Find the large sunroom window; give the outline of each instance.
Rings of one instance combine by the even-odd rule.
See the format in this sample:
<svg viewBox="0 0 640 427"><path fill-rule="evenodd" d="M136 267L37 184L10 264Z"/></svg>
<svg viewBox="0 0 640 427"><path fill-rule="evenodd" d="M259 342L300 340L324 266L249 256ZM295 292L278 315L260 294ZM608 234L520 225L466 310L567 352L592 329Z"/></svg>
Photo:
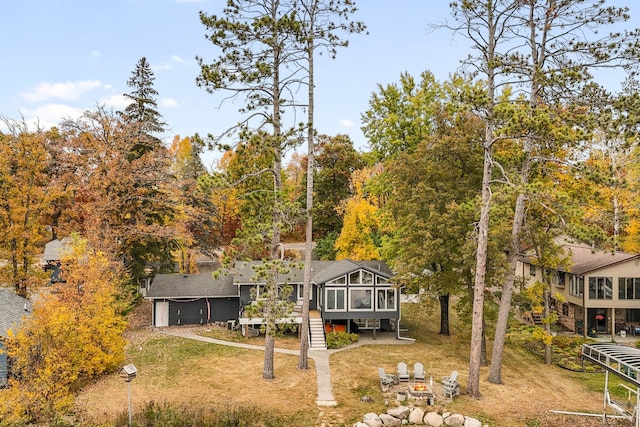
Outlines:
<svg viewBox="0 0 640 427"><path fill-rule="evenodd" d="M372 289L368 288L349 288L349 298L350 302L349 306L350 310L356 310L369 311L373 310L373 294Z"/></svg>

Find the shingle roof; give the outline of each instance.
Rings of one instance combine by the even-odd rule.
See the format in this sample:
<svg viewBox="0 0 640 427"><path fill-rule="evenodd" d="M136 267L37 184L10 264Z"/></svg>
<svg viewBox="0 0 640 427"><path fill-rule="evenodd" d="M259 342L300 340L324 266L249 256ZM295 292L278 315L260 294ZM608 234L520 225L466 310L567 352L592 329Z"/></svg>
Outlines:
<svg viewBox="0 0 640 427"><path fill-rule="evenodd" d="M639 254L626 253L626 252L595 251L590 247L585 245L571 244L566 244L562 246L566 252L571 254L572 264L569 270L572 274L581 275L597 270L634 259L640 258Z"/></svg>
<svg viewBox="0 0 640 427"><path fill-rule="evenodd" d="M182 274L157 274L147 291L146 298L150 299L169 298L180 298L221 297L238 296L238 287L233 285L251 284L255 283L252 279L256 273L253 267L261 264L261 261L237 262L233 271L215 278L210 273L186 275ZM324 283L362 268L387 277L392 277L391 271L384 262L376 261L353 261L349 260L333 261L326 261L314 260L312 264L312 282L318 284ZM304 265L300 262L289 262L291 268L288 274L279 274L278 283L284 283L295 284L304 282Z"/></svg>
<svg viewBox="0 0 640 427"><path fill-rule="evenodd" d="M70 244L72 240L70 237L65 237L60 240L53 240L49 242L45 245L43 257L44 261L57 261L61 259L63 252Z"/></svg>
<svg viewBox="0 0 640 427"><path fill-rule="evenodd" d="M6 336L8 330L16 327L25 315L28 315L32 310L32 302L17 295L9 290L0 288L0 337Z"/></svg>
<svg viewBox="0 0 640 427"><path fill-rule="evenodd" d="M222 297L231 297L238 296L238 289L233 284L233 276L222 274L215 279L209 272L202 274L157 274L148 289L146 297L151 299L162 298L209 297L209 298Z"/></svg>
<svg viewBox="0 0 640 427"><path fill-rule="evenodd" d="M312 274L311 279L313 283L321 284L339 277L348 274L361 268L388 277L393 275L388 266L383 261L354 261L346 259L338 261L324 261L316 260L311 262ZM262 263L259 261L237 263L234 283L239 284L245 284L254 283L252 278L255 274L253 267ZM285 275L280 275L279 282L294 283L303 283L303 279L304 270L303 263L297 262L293 262L289 273Z"/></svg>

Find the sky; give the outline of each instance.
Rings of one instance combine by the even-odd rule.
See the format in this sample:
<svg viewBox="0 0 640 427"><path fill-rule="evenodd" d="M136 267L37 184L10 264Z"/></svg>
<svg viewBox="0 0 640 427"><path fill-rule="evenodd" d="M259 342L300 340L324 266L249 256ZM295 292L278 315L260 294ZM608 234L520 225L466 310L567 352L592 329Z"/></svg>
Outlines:
<svg viewBox="0 0 640 427"><path fill-rule="evenodd" d="M219 51L205 38L206 30L199 19L199 11L220 15L227 0L5 0L0 3L0 14L3 18L0 33L3 44L0 74L0 117L25 121L47 128L58 125L63 118L77 118L85 110L101 105L121 110L129 103L121 95L132 91L126 84L141 57L146 57L155 75L154 87L158 92L158 109L169 126L165 138L168 142L175 136L218 134L238 121L239 101L221 103L222 97L208 93L194 82L200 71L195 56L212 63ZM320 133L329 135L348 134L359 150L369 149L361 130L361 115L368 109L371 96L379 87L398 82L401 74L407 72L417 78L424 71L431 71L438 80L446 80L459 66L459 61L469 53L467 40L444 30L431 30L432 26L450 20L449 0L357 0L358 11L352 18L366 23L369 35L349 35L349 47L340 49L335 60L322 55L316 61L316 128ZM630 28L640 26L640 5L632 4ZM207 153L204 157L206 166L213 166L219 154ZM617 6L632 2L612 1Z"/></svg>

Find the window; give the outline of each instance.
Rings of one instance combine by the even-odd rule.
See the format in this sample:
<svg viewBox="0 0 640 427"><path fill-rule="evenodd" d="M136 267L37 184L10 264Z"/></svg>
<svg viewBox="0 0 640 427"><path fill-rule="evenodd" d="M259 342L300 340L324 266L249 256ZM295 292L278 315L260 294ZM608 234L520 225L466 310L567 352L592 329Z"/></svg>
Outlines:
<svg viewBox="0 0 640 427"><path fill-rule="evenodd" d="M353 286L354 285L373 285L373 274L366 271L360 270L355 272L354 272L349 275L349 285Z"/></svg>
<svg viewBox="0 0 640 427"><path fill-rule="evenodd" d="M391 311L396 309L395 298L395 288L389 288L381 289L379 288L376 290L377 294L377 310L382 311Z"/></svg>
<svg viewBox="0 0 640 427"><path fill-rule="evenodd" d="M346 276L342 276L326 283L326 285L330 286L335 285L346 285Z"/></svg>
<svg viewBox="0 0 640 427"><path fill-rule="evenodd" d="M326 305L325 309L328 311L346 311L346 303L345 299L346 293L346 288L328 288L325 290L326 300Z"/></svg>
<svg viewBox="0 0 640 427"><path fill-rule="evenodd" d="M640 278L629 278L619 277L619 288L618 297L620 300L631 299L640 299Z"/></svg>
<svg viewBox="0 0 640 427"><path fill-rule="evenodd" d="M536 275L536 266L532 264L530 264L529 267L529 275L533 277L537 276Z"/></svg>
<svg viewBox="0 0 640 427"><path fill-rule="evenodd" d="M612 299L613 292L612 287L612 277L589 277L589 299L603 299L608 300Z"/></svg>
<svg viewBox="0 0 640 427"><path fill-rule="evenodd" d="M583 297L584 285L584 277L580 276L571 275L570 278L570 287L569 291L570 295L581 298Z"/></svg>
<svg viewBox="0 0 640 427"><path fill-rule="evenodd" d="M558 271L556 272L557 276L557 281L558 279L557 286L560 287L565 287L566 278L565 277L565 272L561 271Z"/></svg>
<svg viewBox="0 0 640 427"><path fill-rule="evenodd" d="M372 289L368 288L349 288L349 310L373 311Z"/></svg>
<svg viewBox="0 0 640 427"><path fill-rule="evenodd" d="M376 276L376 284L381 285L388 284L389 282L387 278L380 276Z"/></svg>
<svg viewBox="0 0 640 427"><path fill-rule="evenodd" d="M298 301L302 301L303 300L304 284L298 284L297 287L297 299ZM313 298L313 287L311 286L309 290L309 300L312 300Z"/></svg>

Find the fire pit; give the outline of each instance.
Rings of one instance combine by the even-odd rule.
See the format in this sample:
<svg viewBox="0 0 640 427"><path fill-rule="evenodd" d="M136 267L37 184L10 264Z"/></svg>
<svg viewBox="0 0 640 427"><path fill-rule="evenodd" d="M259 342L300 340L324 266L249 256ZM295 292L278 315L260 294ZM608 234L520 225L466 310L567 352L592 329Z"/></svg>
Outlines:
<svg viewBox="0 0 640 427"><path fill-rule="evenodd" d="M435 398L434 394L430 386L425 383L416 383L409 386L409 394L411 398L416 399L422 399L426 400L428 405L433 405Z"/></svg>

